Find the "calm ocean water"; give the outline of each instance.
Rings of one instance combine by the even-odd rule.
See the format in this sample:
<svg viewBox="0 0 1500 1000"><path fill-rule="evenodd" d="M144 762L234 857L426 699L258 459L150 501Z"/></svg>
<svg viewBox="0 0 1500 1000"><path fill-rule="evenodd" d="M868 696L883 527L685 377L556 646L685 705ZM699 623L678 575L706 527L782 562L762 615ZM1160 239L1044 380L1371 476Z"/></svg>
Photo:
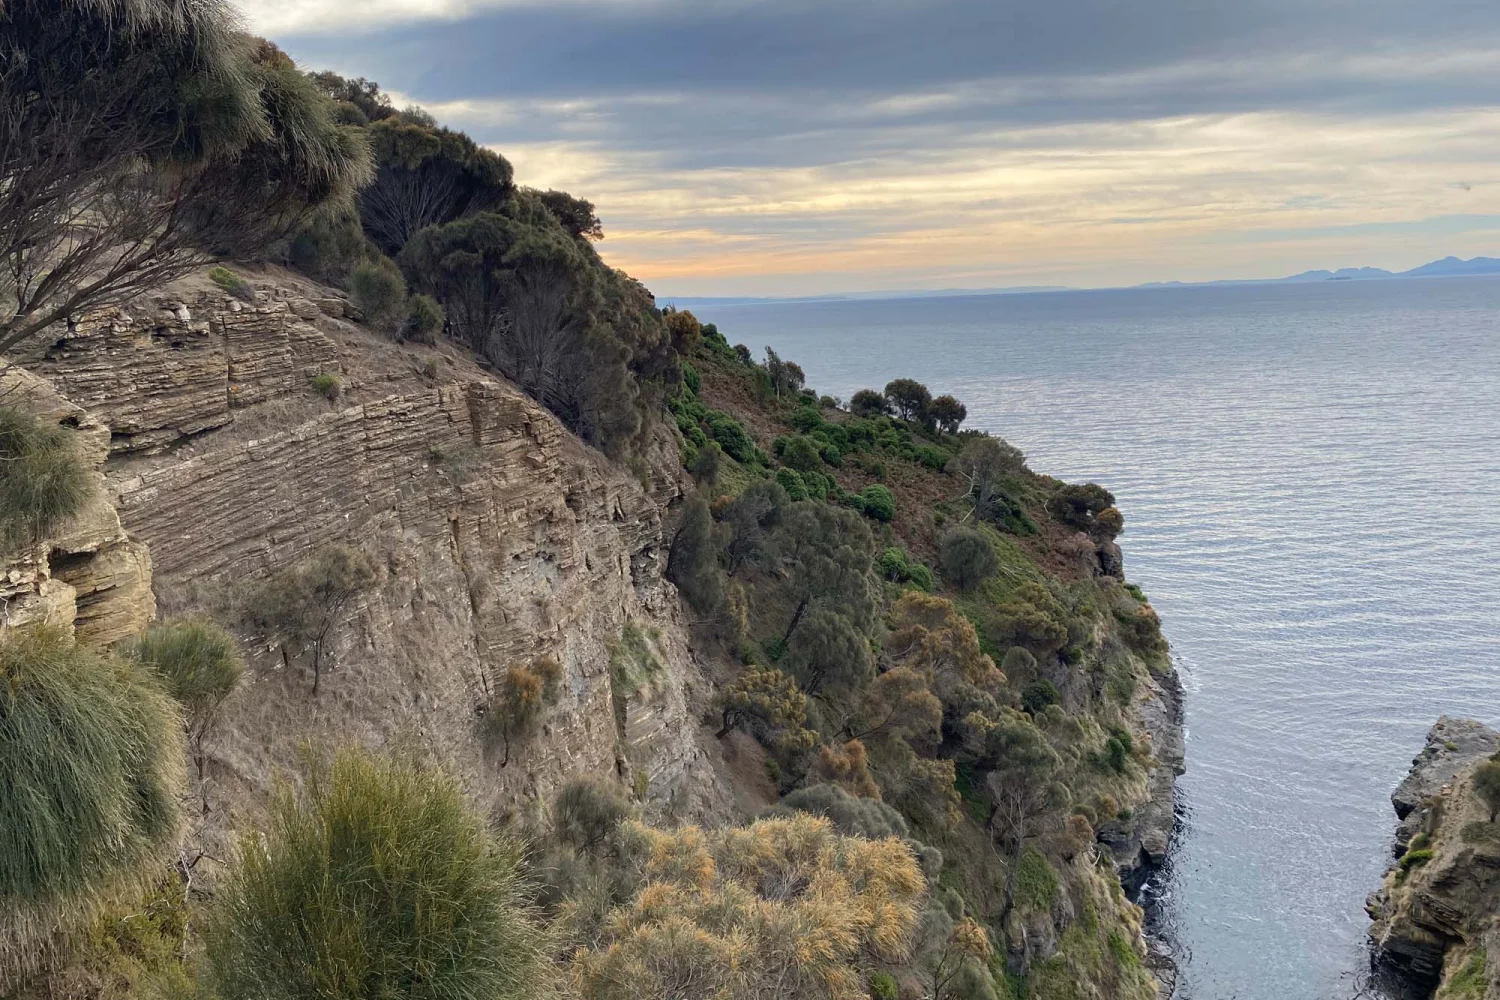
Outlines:
<svg viewBox="0 0 1500 1000"><path fill-rule="evenodd" d="M1182 965L1178 996L1199 1000L1345 1000L1361 990L1366 967L1364 898L1381 881L1394 821L1388 798L1440 712L1500 721L1500 278L1082 292L883 301L715 306L695 311L759 353L766 344L801 364L816 389L841 396L906 375L966 402L970 422L1022 446L1034 468L1066 479L1099 481L1115 492L1128 521L1124 543L1129 573L1151 596L1184 670L1189 770L1180 783L1184 817L1173 859L1157 886L1157 923Z"/></svg>

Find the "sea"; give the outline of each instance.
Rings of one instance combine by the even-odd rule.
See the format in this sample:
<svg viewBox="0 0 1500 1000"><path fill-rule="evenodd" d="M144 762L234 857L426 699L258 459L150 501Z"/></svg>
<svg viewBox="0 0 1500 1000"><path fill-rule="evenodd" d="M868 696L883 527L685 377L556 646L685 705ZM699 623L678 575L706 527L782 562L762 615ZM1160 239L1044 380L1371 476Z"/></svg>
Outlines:
<svg viewBox="0 0 1500 1000"><path fill-rule="evenodd" d="M1187 771L1179 781L1179 826L1169 862L1146 889L1152 934L1178 963L1178 1000L1346 1000L1387 995L1370 979L1364 901L1389 865L1394 816L1389 798L1437 717L1446 713L1500 725L1500 277L1211 286L887 299L693 305L694 313L758 355L768 346L804 367L810 387L841 398L908 376L967 404L968 425L998 434L1024 450L1033 469L1071 481L1095 481L1112 489L1124 514L1126 569L1159 611L1186 685Z"/></svg>

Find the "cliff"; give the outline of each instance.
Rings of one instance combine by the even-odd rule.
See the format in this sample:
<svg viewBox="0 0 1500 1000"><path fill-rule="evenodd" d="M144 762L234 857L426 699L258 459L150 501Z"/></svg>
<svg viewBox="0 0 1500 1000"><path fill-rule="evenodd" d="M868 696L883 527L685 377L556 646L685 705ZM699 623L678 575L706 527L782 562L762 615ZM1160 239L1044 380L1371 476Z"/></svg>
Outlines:
<svg viewBox="0 0 1500 1000"><path fill-rule="evenodd" d="M1443 717L1434 725L1408 776L1391 796L1399 821L1394 844L1395 862L1367 903L1376 963L1419 996L1435 995L1442 1000L1500 1000L1500 826L1491 821L1489 808L1474 791L1474 772L1478 765L1500 752L1500 734L1477 722Z"/></svg>
<svg viewBox="0 0 1500 1000"><path fill-rule="evenodd" d="M497 814L544 796L575 773L615 773L644 794L656 814L684 820L727 819L730 800L697 725L711 691L694 656L676 591L662 580L662 507L637 478L580 443L547 412L455 350L398 345L343 320L343 302L333 293L280 272L263 281L256 304L231 299L205 282L187 281L140 302L82 317L5 376L26 391L29 408L67 419L83 430L102 478L97 503L66 536L49 540L7 572L4 595L10 624L40 619L72 625L88 641L102 645L135 633L152 618L157 600L165 614L205 608L230 616L250 585L329 543L356 543L379 558L381 578L332 637L329 668L315 697L308 668L266 637L244 633L253 650L250 679L227 704L209 742L203 793L209 816L201 833L207 839L262 802L275 776L290 772L305 742L414 740L460 774L481 806ZM563 668L562 696L546 714L543 733L501 763L485 750L476 722L499 671L541 655L553 656ZM617 668L627 634L647 664L625 684ZM339 380L333 402L313 391L320 374ZM660 499L675 494L675 476L663 473L654 486Z"/></svg>

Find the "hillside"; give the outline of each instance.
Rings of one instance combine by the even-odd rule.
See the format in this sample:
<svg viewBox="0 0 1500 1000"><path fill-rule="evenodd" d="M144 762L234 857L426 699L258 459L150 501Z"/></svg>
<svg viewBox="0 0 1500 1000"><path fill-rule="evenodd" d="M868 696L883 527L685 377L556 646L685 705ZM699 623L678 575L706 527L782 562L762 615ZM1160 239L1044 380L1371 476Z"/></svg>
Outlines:
<svg viewBox="0 0 1500 1000"><path fill-rule="evenodd" d="M416 109L395 110L375 83L301 71L270 42L240 39L211 4L174 19L127 3L119 19L95 5L15 5L0 14L0 41L38 56L20 65L43 93L75 59L92 68L76 119L27 103L18 131L80 140L74 161L8 165L8 177L45 176L49 191L23 218L0 211L17 290L0 337L0 599L0 997L153 997L670 998L1147 998L1156 994L1139 911L1124 891L1167 851L1181 751L1178 685L1155 612L1126 578L1117 539L1125 520L1105 488L1050 480L1000 438L963 429L963 403L902 378L843 402L816 395L792 360L753 356L604 262L593 205L566 193L517 187L508 161ZM139 128L143 153L103 142L91 101ZM181 121L108 82L156 86ZM56 242L14 235L42 218Z"/></svg>

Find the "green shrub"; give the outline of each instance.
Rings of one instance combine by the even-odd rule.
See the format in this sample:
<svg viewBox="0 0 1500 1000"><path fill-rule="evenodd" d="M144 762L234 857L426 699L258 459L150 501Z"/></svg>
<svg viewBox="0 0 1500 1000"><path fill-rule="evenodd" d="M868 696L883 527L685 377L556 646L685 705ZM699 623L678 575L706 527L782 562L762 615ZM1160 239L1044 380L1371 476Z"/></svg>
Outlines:
<svg viewBox="0 0 1500 1000"><path fill-rule="evenodd" d="M881 971L872 972L869 978L869 985L871 996L876 1000L899 1000L899 991L896 981L889 973Z"/></svg>
<svg viewBox="0 0 1500 1000"><path fill-rule="evenodd" d="M978 529L960 526L951 530L943 536L940 549L940 564L944 577L953 585L961 590L970 590L995 574L999 568L999 559L987 535Z"/></svg>
<svg viewBox="0 0 1500 1000"><path fill-rule="evenodd" d="M1018 858L1015 882L1015 895L1018 903L1035 910L1047 910L1056 899L1059 886L1058 876L1041 853L1034 847L1027 847Z"/></svg>
<svg viewBox="0 0 1500 1000"><path fill-rule="evenodd" d="M71 432L56 424L47 423L30 414L11 407L0 407L0 553L36 543L79 512L92 495L93 480L76 448Z"/></svg>
<svg viewBox="0 0 1500 1000"><path fill-rule="evenodd" d="M362 312L366 322L372 325L386 327L393 325L402 314L406 304L407 290L404 278L396 264L385 256L359 263L349 274L348 289L351 302Z"/></svg>
<svg viewBox="0 0 1500 1000"><path fill-rule="evenodd" d="M1029 714L1034 716L1046 708L1060 702L1060 694L1055 686L1049 680L1039 679L1027 685L1023 690L1021 696L1022 707Z"/></svg>
<svg viewBox="0 0 1500 1000"><path fill-rule="evenodd" d="M1500 761L1493 758L1478 765L1472 778L1474 791L1488 812L1490 822L1494 823L1500 813Z"/></svg>
<svg viewBox="0 0 1500 1000"><path fill-rule="evenodd" d="M783 466L776 471L775 481L786 491L788 498L792 501L801 501L809 499L809 492L802 476L794 469Z"/></svg>
<svg viewBox="0 0 1500 1000"><path fill-rule="evenodd" d="M701 375L691 363L684 361L682 364L682 375L684 384L689 391L695 395L701 391Z"/></svg>
<svg viewBox="0 0 1500 1000"><path fill-rule="evenodd" d="M921 590L930 591L935 583L931 570L921 563L912 561L908 554L901 548L892 547L884 550L878 562L878 569L884 578L897 583L913 583Z"/></svg>
<svg viewBox="0 0 1500 1000"><path fill-rule="evenodd" d="M1400 860L1400 866L1403 871L1407 871L1425 864L1433 859L1435 852L1431 849L1424 848L1406 852Z"/></svg>
<svg viewBox="0 0 1500 1000"><path fill-rule="evenodd" d="M887 487L878 484L865 487L859 494L863 512L866 516L879 521L888 522L892 520L895 514L895 498Z"/></svg>
<svg viewBox="0 0 1500 1000"><path fill-rule="evenodd" d="M341 379L337 376L330 373L320 373L312 379L312 388L317 393L330 401L336 400L341 392L342 386Z"/></svg>
<svg viewBox="0 0 1500 1000"><path fill-rule="evenodd" d="M221 884L204 933L213 982L222 1000L357 1000L397 996L411 1000L505 1000L532 996L545 974L540 962L540 937L525 908L519 845L493 836L452 777L407 763L345 750L328 765L312 767L300 796L283 787L276 795L264 834L243 841L238 865Z"/></svg>
<svg viewBox="0 0 1500 1000"><path fill-rule="evenodd" d="M320 212L307 222L291 239L286 252L287 263L294 269L318 281L329 284L343 282L364 251L364 235L356 212L344 211L337 213Z"/></svg>
<svg viewBox="0 0 1500 1000"><path fill-rule="evenodd" d="M811 471L822 467L823 461L819 444L813 439L803 435L797 435L787 440L781 455L784 464L799 472Z"/></svg>
<svg viewBox="0 0 1500 1000"><path fill-rule="evenodd" d="M233 297L248 302L253 302L257 296L255 290L249 282L223 266L217 266L208 271L208 276L213 283Z"/></svg>
<svg viewBox="0 0 1500 1000"><path fill-rule="evenodd" d="M92 917L106 892L139 882L176 844L182 776L181 728L177 709L146 672L129 663L111 660L74 645L65 633L48 629L12 631L0 639L0 994L7 975L24 970L40 958L54 929L74 927Z"/></svg>
<svg viewBox="0 0 1500 1000"><path fill-rule="evenodd" d="M124 648L124 653L148 668L161 680L166 690L184 709L187 717L190 748L201 779L204 769L203 740L222 704L239 684L244 672L244 664L237 641L217 623L205 618L183 618L154 626Z"/></svg>
<svg viewBox="0 0 1500 1000"><path fill-rule="evenodd" d="M416 343L435 344L445 322L445 315L440 305L429 296L419 294L410 297L408 304L408 314L402 329L402 338Z"/></svg>
<svg viewBox="0 0 1500 1000"><path fill-rule="evenodd" d="M705 421L709 433L713 439L718 442L725 453L738 462L745 463L752 462L756 456L756 449L753 441L740 423L729 415L721 411L709 411Z"/></svg>

